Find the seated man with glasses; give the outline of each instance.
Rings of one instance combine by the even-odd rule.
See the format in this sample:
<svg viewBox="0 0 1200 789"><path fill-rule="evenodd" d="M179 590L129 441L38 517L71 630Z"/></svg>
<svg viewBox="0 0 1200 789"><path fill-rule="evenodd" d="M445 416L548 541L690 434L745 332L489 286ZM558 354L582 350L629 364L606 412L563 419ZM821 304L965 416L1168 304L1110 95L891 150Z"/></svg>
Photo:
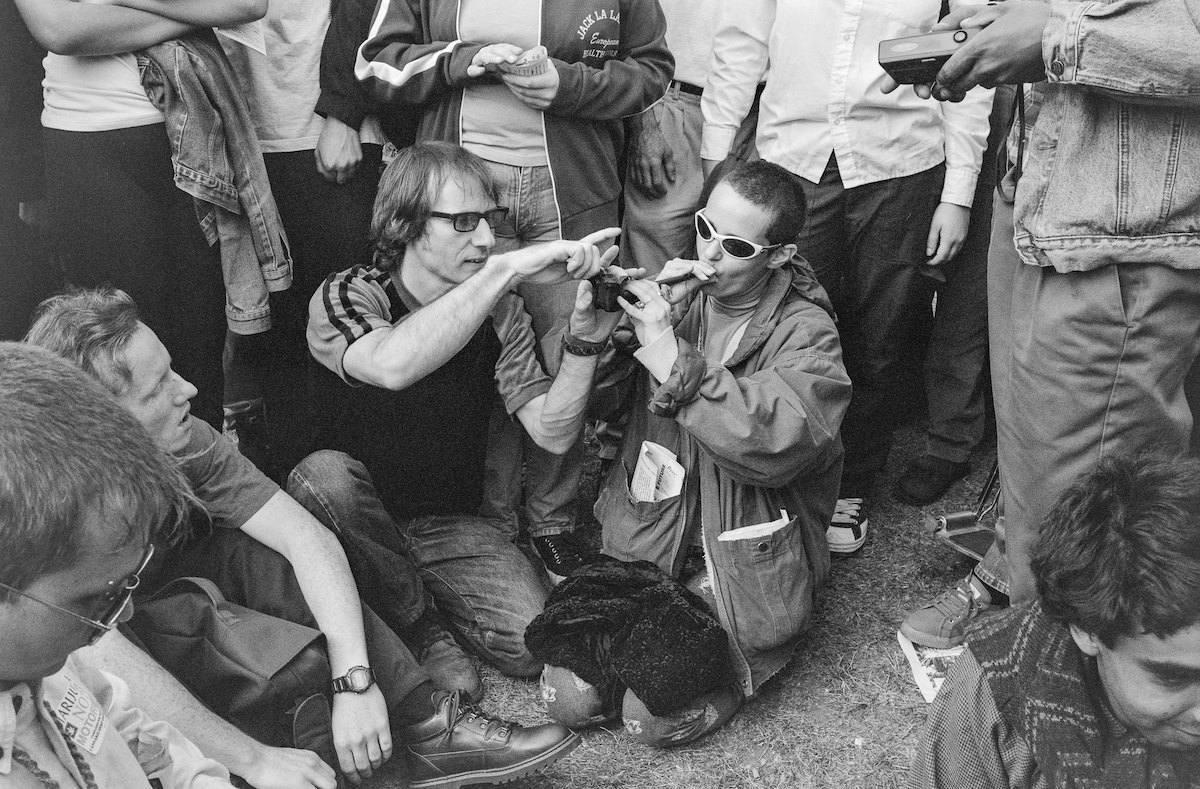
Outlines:
<svg viewBox="0 0 1200 789"><path fill-rule="evenodd" d="M151 555L155 532L184 520L190 497L185 483L130 415L87 375L43 349L0 342L0 633L0 784L6 787L75 786L96 789L218 789L232 786L226 768L206 757L171 725L152 719L131 704L129 688L119 679L99 670L79 648L94 642L128 616L130 598Z"/></svg>
<svg viewBox="0 0 1200 789"><path fill-rule="evenodd" d="M338 538L205 423L190 416L190 400L198 390L171 368L171 356L124 291L103 289L69 291L40 304L26 342L55 352L95 376L140 423L181 472L196 497L188 521L177 531L157 534L158 553L142 579L138 611L129 624L151 653L215 711L269 744L310 747L354 781L368 777L397 751L408 763L412 787L455 786L468 772L473 782L507 780L562 756L578 742L562 726L526 728L483 715L466 700L481 693L472 663L455 647L475 690L451 685L418 663L400 636L360 601L356 581ZM186 699L170 698L171 686L118 638L98 646L104 667L123 676L140 678L135 692L142 707L170 710L174 721L212 756L242 776L276 784L332 789L335 775L308 753L260 745L215 726L205 714L189 707L186 718L174 716ZM176 582L185 578L203 578L229 602L262 615L253 619L243 610L236 625L204 595L188 593L197 587ZM423 595L423 586L412 567L386 581L386 589ZM262 643L239 641L238 628L255 633ZM207 660L206 644L214 644L221 660ZM310 646L322 635L325 643L314 658ZM481 769L479 754L491 748L486 769Z"/></svg>
<svg viewBox="0 0 1200 789"><path fill-rule="evenodd" d="M542 609L546 594L537 572L500 522L480 517L489 417L499 402L541 448L561 454L579 439L596 363L620 314L593 310L591 283L580 283L570 321L561 338L562 365L552 380L539 362L530 319L514 289L521 283L551 284L592 277L616 257L616 246L602 253L597 247L617 236L618 229L603 230L576 241L559 240L492 256L495 224L505 216L490 171L482 160L457 145L428 141L404 149L382 176L372 218L375 264L332 274L310 301L308 338L326 407L317 431L323 449L302 461L290 475L288 490L334 531L374 541L378 549L349 552L358 578L389 578L404 555L411 554L439 610L466 645L508 676L535 677L542 668L524 645L524 629ZM364 600L381 610L406 604L362 587Z"/></svg>
<svg viewBox="0 0 1200 789"><path fill-rule="evenodd" d="M851 395L829 299L792 242L806 219L803 193L783 167L760 161L738 166L719 182L696 217L698 261L670 260L657 281L631 281L624 286L638 301L621 300L633 331L619 329L595 399L597 409L626 408L630 416L621 451L604 482L594 512L603 528L603 553L626 561L649 560L699 593L727 632L740 686L697 699L680 698L677 714L653 716L635 697L625 696L622 709L609 709L564 667L546 666L543 691L553 717L574 727L619 714L638 739L655 746L678 745L712 731L786 664L810 618L830 562L825 532L837 500L843 453L838 430ZM683 472L680 484L658 486L650 456L671 453Z"/></svg>

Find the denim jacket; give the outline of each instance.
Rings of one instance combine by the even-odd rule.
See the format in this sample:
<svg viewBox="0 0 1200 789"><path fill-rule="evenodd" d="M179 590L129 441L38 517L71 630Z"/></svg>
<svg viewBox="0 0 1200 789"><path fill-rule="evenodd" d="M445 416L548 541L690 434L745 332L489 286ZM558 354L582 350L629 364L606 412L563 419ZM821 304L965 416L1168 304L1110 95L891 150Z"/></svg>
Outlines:
<svg viewBox="0 0 1200 789"><path fill-rule="evenodd" d="M836 504L844 454L838 432L851 395L831 306L806 262L799 259L774 274L732 356L721 365L708 360L699 349L704 332L703 299L697 299L676 329L680 354L667 380L659 384L625 353L632 346L615 337L616 350L607 358L594 400L598 412L615 401L631 403L622 451L605 479L594 512L602 527L604 554L627 561L646 560L679 577L687 550L697 537L702 544L719 620L729 635L731 656L743 693L749 697L788 662L811 618L831 564L825 534ZM658 443L675 453L685 472L680 495L656 502L636 501L628 488L644 440ZM727 535L736 529L778 520L783 509L791 520L767 534ZM630 400L611 390L633 384Z"/></svg>
<svg viewBox="0 0 1200 789"><path fill-rule="evenodd" d="M1200 0L1115 0L1111 2L1062 2L1055 0L1041 43L1047 78L1042 108L1029 142L1030 157L1016 198L1016 244L1026 262L1066 272L1090 270L1119 262L1157 263L1180 269L1200 269Z"/></svg>
<svg viewBox="0 0 1200 789"><path fill-rule="evenodd" d="M220 242L229 329L238 334L255 334L271 328L268 292L285 290L291 285L291 263L286 235L270 187L258 142L240 85L213 32L201 29L178 39L169 40L137 53L142 82L151 101L164 113L171 145L175 185L195 198L197 216L210 244Z"/></svg>

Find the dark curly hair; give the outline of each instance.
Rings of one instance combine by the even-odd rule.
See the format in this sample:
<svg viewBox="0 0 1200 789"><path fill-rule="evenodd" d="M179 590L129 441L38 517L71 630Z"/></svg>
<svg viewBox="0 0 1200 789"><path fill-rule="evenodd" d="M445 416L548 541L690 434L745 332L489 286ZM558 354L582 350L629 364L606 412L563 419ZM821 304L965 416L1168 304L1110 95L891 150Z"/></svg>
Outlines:
<svg viewBox="0 0 1200 789"><path fill-rule="evenodd" d="M403 258L407 245L423 234L430 215L445 183L454 179L466 191L476 187L498 205L499 192L485 161L460 146L444 142L432 141L415 144L403 150L387 167L381 178L373 209L371 228L375 267L387 271L396 269Z"/></svg>
<svg viewBox="0 0 1200 789"><path fill-rule="evenodd" d="M1075 625L1112 648L1120 637L1150 633L1162 638L1200 622L1200 476L1200 460L1146 455L1133 458L1107 457L1066 492L1043 521L1031 563L1045 611L1064 624Z"/></svg>

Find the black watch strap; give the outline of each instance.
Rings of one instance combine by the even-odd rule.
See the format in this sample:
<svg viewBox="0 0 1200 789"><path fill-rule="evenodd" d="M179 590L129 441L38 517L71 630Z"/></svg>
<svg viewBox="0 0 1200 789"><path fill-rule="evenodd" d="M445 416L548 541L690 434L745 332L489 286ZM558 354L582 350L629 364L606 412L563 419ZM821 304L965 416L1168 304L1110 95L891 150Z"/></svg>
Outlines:
<svg viewBox="0 0 1200 789"><path fill-rule="evenodd" d="M331 683L332 693L352 692L358 694L364 693L375 684L375 672L369 667L360 665L351 667L345 676L334 678Z"/></svg>
<svg viewBox="0 0 1200 789"><path fill-rule="evenodd" d="M588 341L579 339L568 333L564 333L562 339L563 350L567 353L577 356L595 356L600 354L604 351L608 344L608 339L601 341Z"/></svg>

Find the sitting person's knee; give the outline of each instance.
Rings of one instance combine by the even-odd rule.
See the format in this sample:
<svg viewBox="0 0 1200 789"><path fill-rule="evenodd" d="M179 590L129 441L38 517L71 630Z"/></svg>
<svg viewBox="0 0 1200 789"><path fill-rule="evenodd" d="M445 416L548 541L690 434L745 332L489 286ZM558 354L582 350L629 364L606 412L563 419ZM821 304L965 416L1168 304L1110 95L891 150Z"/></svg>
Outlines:
<svg viewBox="0 0 1200 789"><path fill-rule="evenodd" d="M549 714L553 719L573 729L581 729L602 723L611 717L605 714L603 700L598 689L567 668L546 665L541 675L541 693Z"/></svg>
<svg viewBox="0 0 1200 789"><path fill-rule="evenodd" d="M286 489L293 497L297 491L319 480L322 487L336 487L340 481L352 475L356 468L362 468L360 463L346 453L334 450L324 449L311 453L298 463L288 475Z"/></svg>
<svg viewBox="0 0 1200 789"><path fill-rule="evenodd" d="M736 688L730 687L715 690L697 697L674 711L659 715L653 714L631 690L626 690L622 706L622 717L624 725L629 734L643 744L658 748L672 747L694 741L716 730L729 720L740 706L742 695Z"/></svg>

